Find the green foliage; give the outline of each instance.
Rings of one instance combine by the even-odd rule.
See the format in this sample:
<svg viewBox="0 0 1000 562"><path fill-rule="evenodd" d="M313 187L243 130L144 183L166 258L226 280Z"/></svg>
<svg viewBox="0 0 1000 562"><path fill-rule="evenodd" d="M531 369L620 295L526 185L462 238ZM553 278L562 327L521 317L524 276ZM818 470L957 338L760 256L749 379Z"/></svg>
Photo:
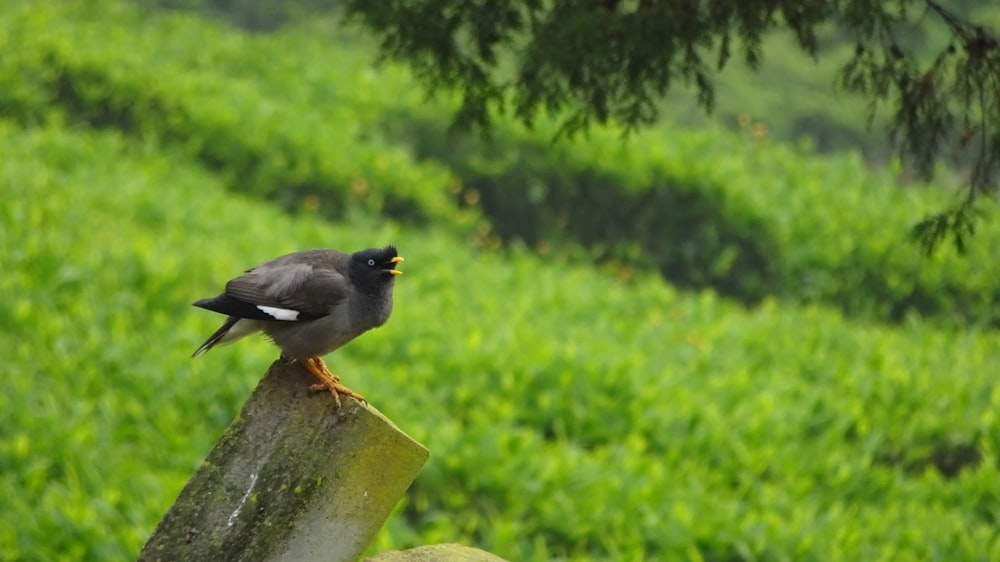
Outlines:
<svg viewBox="0 0 1000 562"><path fill-rule="evenodd" d="M456 192L468 211L485 210L497 235L542 250L555 247L562 254L581 242L595 259L657 270L680 287L708 287L751 304L770 295L793 301L825 302L860 317L897 321L913 313L963 325L969 322L997 325L993 230L982 231L964 260L947 251L925 260L904 239L914 220L950 203L932 192L899 192L888 177L871 178L853 155L818 162L808 149L794 150L708 128L703 132L647 131L635 134L624 147L617 131L597 131L572 143L550 143L559 121L545 118L530 132L517 125L497 125L492 143L445 133L447 102L427 104L405 72L388 64L375 73L363 44L320 23L268 36L246 36L181 15L152 18L120 5L110 4L100 13L68 6L8 10L5 54L0 61L0 108L23 123L66 122L115 129L140 138L155 138L219 174L232 188L267 197L290 209L317 208L326 217L342 219L359 211L420 224L433 220L470 231L477 213L457 212L451 194ZM302 66L301 60L337 59L337 65Z"/></svg>
<svg viewBox="0 0 1000 562"><path fill-rule="evenodd" d="M547 144L559 122L542 118L536 132L498 125L492 144L444 135L448 102L427 103L405 73L391 65L372 72L363 42L333 40L322 21L270 36L246 36L181 15L151 15L103 2L99 11L70 4L6 5L0 28L0 183L0 339L7 375L0 379L0 558L12 560L126 559L134 555L277 352L263 340L248 340L193 361L188 356L221 319L189 305L247 266L288 251L317 246L352 248L395 242L407 259L391 322L327 359L344 380L432 450L432 459L373 547L373 551L450 540L481 546L513 560L907 560L978 560L1000 558L1000 437L997 343L996 308L995 232L979 232L964 260L947 251L926 259L905 238L909 221L948 200L945 193L898 189L888 175L872 175L854 155L821 161L809 151L718 131L647 131L622 144L617 131L596 131L574 144ZM476 207L487 211L497 233L529 242L487 251ZM633 266L597 269L575 255L578 241L594 256ZM645 271L649 259L684 292ZM751 309L717 293L756 303ZM470 208L458 211L453 192Z"/></svg>
<svg viewBox="0 0 1000 562"><path fill-rule="evenodd" d="M332 3L322 0L285 0L278 2L267 0L154 0L150 2L141 2L147 5L152 4L163 8L192 10L230 23L248 31L261 32L274 31L293 21L313 17L319 13L331 12Z"/></svg>
<svg viewBox="0 0 1000 562"><path fill-rule="evenodd" d="M0 112L24 123L59 122L114 129L145 139L156 138L221 175L233 188L268 197L289 209L318 206L329 218L342 218L356 211L420 223L430 220L463 221L448 198L447 187L456 181L445 170L430 164L416 165L406 151L369 126L387 102L402 103L411 87L398 70L373 74L367 52L347 49L338 55L338 73L321 66L302 66L299 58L278 54L308 51L323 59L328 56L327 34L290 34L251 40L238 33L219 33L220 29L183 14L152 19L133 8L101 1L99 11L90 6L11 6L0 24ZM420 104L420 95L409 95L410 106Z"/></svg>
<svg viewBox="0 0 1000 562"><path fill-rule="evenodd" d="M900 189L889 173L873 174L855 154L818 159L808 145L793 147L773 143L751 131L737 136L709 126L700 131L657 130L640 132L624 141L615 130L596 130L570 144L544 142L557 126L549 120L532 133L517 125L498 125L490 143L472 137L444 136L432 123L399 134L411 136L422 158L443 162L462 179L464 201L479 205L503 240L521 240L542 253L583 243L593 258L648 270L652 265L674 284L687 287L707 287L750 304L769 296L796 302L823 302L858 317L894 323L915 314L960 327L974 322L998 327L1000 296L995 281L1000 275L1000 268L991 257L1000 235L994 228L979 231L962 254L948 248L926 257L908 235L912 220L950 202L946 192L929 189ZM983 217L996 218L995 208L983 208ZM397 128L406 119L394 117Z"/></svg>
<svg viewBox="0 0 1000 562"><path fill-rule="evenodd" d="M873 22L874 32L859 37L855 53L843 67L840 77L845 90L863 95L871 100L871 116L879 109L890 114L890 137L899 147L900 154L909 160L926 180L936 172L938 154L957 154L970 168L965 199L949 210L930 216L914 229L914 234L930 253L949 232L954 238L956 247L961 251L975 227L975 204L980 196L997 194L997 182L1000 177L1000 135L995 129L995 123L1000 121L1000 96L995 95L1000 82L1000 41L980 24L969 20L939 3L926 0L926 13L940 20L949 32L948 42L937 50L931 61L925 62L901 46L896 31L898 23L890 20Z"/></svg>
<svg viewBox="0 0 1000 562"><path fill-rule="evenodd" d="M154 143L136 144L115 134L0 126L1 250L6 259L0 304L0 336L10 375L0 379L0 485L9 492L0 516L0 548L6 559L68 560L132 557L276 352L264 341L245 341L192 362L188 355L219 320L188 305L249 264L289 250L320 245L350 248L391 241L399 244L409 266L397 289L397 309L388 325L335 354L329 361L351 384L434 452L431 461L374 548L444 541L474 543L513 560L617 559L973 560L998 556L998 417L996 333L948 333L915 321L894 329L847 321L827 309L789 307L770 301L749 312L706 293L681 295L648 275L624 283L585 267L515 251L506 256L473 250L448 232L354 222L334 227L306 214L293 217L227 193L218 179Z"/></svg>
<svg viewBox="0 0 1000 562"><path fill-rule="evenodd" d="M440 128L430 124L402 133L411 136L422 157L446 163L462 180L461 201L481 208L492 224L494 233L507 242L520 241L543 253L563 253L582 243L588 250L590 260L617 263L627 269L657 270L673 283L685 287L709 287L752 303L774 292L775 269L780 263L767 219L715 182L704 182L696 169L675 158L664 157L663 151L697 153L716 140L729 138L724 134L714 137L685 133L665 139L640 137L627 143L613 133L597 133L573 143L552 145L543 140L547 132L529 133L518 127L499 127L490 143L467 137L442 136Z"/></svg>
<svg viewBox="0 0 1000 562"><path fill-rule="evenodd" d="M379 37L383 54L409 63L431 88L456 89L463 94L458 120L487 128L495 115L510 109L517 118L529 124L546 112L568 110L570 115L564 126L570 133L586 129L592 121L604 125L616 119L630 127L652 124L658 116L658 102L676 81L695 86L701 105L710 110L714 103L713 70L724 67L735 49L752 66L760 60L763 34L774 26L786 26L795 32L799 49L816 52L816 26L831 16L824 5L778 0L762 0L714 4L701 10L673 2L569 1L548 3L531 0L519 2L345 2L346 11Z"/></svg>
<svg viewBox="0 0 1000 562"><path fill-rule="evenodd" d="M410 64L429 89L457 90L463 95L456 122L488 130L499 116L509 111L520 121L532 126L540 115L554 114L563 120L559 133L587 131L592 124L623 124L626 130L651 126L659 117L661 101L676 82L694 89L700 106L710 112L715 105L715 78L736 50L754 70L763 56L762 44L768 31L787 30L796 50L816 57L822 32L833 29L856 42L855 53L841 66L839 84L845 91L860 94L872 107L890 113L890 134L900 155L908 159L926 180L931 178L939 160L960 153L971 163L965 201L936 221L944 227L975 218L968 210L981 196L996 194L1000 168L1000 102L996 93L1000 78L1000 41L994 32L943 3L929 0L815 2L760 0L702 5L663 1L573 0L552 3L529 0L518 2L346 1L346 11L379 38L383 55ZM919 50L909 51L900 36L921 36ZM927 41L936 27L945 29L944 40L930 48ZM939 240L925 229L915 232L932 249ZM954 234L960 248L965 231L958 229ZM933 61L921 60L929 50Z"/></svg>
<svg viewBox="0 0 1000 562"><path fill-rule="evenodd" d="M818 162L810 150L782 148L757 139L761 134L735 136L709 126L700 132L652 130L634 134L624 146L618 131L597 130L573 143L550 143L559 121L544 118L532 132L518 125L496 125L492 142L445 133L447 102L427 104L405 72L389 64L374 73L363 43L320 22L268 36L247 36L182 15L151 18L119 4L110 4L100 13L70 5L8 10L0 68L0 109L23 123L63 122L114 129L138 138L155 139L219 174L229 186L271 199L288 209L317 208L326 217L341 219L362 212L424 225L431 220L469 232L481 208L504 241L522 240L534 249L567 252L582 242L591 257L642 269L656 269L679 287L708 287L751 304L771 295L792 301L824 302L861 317L894 322L916 313L960 325L970 322L997 325L997 268L990 256L996 231L980 231L965 260L945 251L926 260L904 239L914 220L950 203L933 192L900 192L887 176L872 178L853 155ZM319 60L336 59L337 65L302 66L301 60ZM455 209L453 192L466 204L464 213Z"/></svg>
<svg viewBox="0 0 1000 562"><path fill-rule="evenodd" d="M879 166L889 165L893 158L893 147L887 143L885 116L877 115L869 127L864 120L869 108L863 98L848 95L834 87L838 70L845 60L853 53L854 45L838 34L828 32L821 35L819 51L816 58L797 50L794 38L787 33L769 33L762 42L763 57L756 69L744 64L732 64L719 73L716 83L716 105L711 117L698 110L689 88L678 87L667 96L661 108L665 120L677 123L687 128L702 127L720 123L731 129L738 130L754 127L771 139L791 143L807 140L821 153L862 152L867 160Z"/></svg>
<svg viewBox="0 0 1000 562"><path fill-rule="evenodd" d="M275 355L269 345L247 346L243 353L217 353L205 361L190 361L190 354L219 318L197 313L190 302L218 291L220 281L256 262L305 245L359 247L374 237L391 239L395 234L363 223L353 223L364 237L346 227L333 231L307 215L300 221L223 194L223 184L167 149L127 143L118 135L62 132L59 128L26 132L5 124L0 129L0 196L5 202L0 211L0 241L5 273L0 281L0 346L5 352L5 376L0 383L0 484L9 493L0 516L0 549L5 560L100 560L133 558L143 541Z"/></svg>

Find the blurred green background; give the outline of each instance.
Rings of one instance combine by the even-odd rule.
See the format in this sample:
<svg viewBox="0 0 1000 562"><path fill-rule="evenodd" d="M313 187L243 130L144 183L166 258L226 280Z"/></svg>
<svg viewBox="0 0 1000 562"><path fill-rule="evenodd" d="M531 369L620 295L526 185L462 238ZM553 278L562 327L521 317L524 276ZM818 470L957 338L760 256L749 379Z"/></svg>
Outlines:
<svg viewBox="0 0 1000 562"><path fill-rule="evenodd" d="M864 130L864 102L839 98L830 88L841 42L830 38L830 57L817 64L796 54L780 35L769 39L762 75L734 69L721 78L718 116L696 117L683 90L666 100L663 124L623 141L619 130L594 130L584 139L552 144L557 122L540 122L534 131L500 122L492 140L447 132L455 100L427 97L404 67L376 63L371 41L318 4L249 2L0 2L0 344L5 366L0 386L0 560L113 560L132 559L278 352L259 338L191 360L189 355L217 326L220 318L189 306L246 268L287 251L323 246L351 250L394 242L407 259L390 322L327 358L333 371L432 451L431 459L370 550L459 541L514 560L1000 560L1000 309L1000 230L988 219L963 257L946 247L927 258L907 237L912 223L951 202L947 170L938 186L912 185L879 134ZM997 25L999 10L984 2L952 2Z"/></svg>

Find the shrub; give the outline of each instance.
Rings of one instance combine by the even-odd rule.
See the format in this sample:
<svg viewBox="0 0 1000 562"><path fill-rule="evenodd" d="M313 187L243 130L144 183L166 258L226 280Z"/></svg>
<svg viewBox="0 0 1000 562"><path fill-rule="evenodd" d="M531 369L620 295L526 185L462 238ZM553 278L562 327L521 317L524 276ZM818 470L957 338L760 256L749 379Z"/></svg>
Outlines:
<svg viewBox="0 0 1000 562"><path fill-rule="evenodd" d="M329 362L349 384L433 451L430 461L374 549L452 540L482 546L510 559L927 559L972 560L997 558L998 417L996 333L946 331L915 319L893 329L846 319L826 308L790 306L768 298L751 311L705 293L679 293L652 276L639 274L627 283L588 267L515 249L501 253L473 249L446 229L380 225L361 216L334 226L306 213L293 218L257 201L232 195L216 177L166 148L113 133L48 127L28 130L0 123L0 250L4 258L0 305L0 346L9 351L0 383L0 486L8 491L0 517L0 548L5 558L59 560L127 558L134 554L277 352L270 344L252 339L192 361L188 354L217 326L218 318L189 306L243 268L286 251L320 245L350 248L396 241L407 260L391 322L331 356Z"/></svg>

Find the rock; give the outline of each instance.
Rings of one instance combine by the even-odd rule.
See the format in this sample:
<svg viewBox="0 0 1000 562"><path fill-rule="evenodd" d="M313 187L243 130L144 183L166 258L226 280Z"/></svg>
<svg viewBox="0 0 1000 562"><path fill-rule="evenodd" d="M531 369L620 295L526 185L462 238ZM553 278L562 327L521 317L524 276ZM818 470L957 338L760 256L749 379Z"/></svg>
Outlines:
<svg viewBox="0 0 1000 562"><path fill-rule="evenodd" d="M503 559L486 551L457 544L441 544L424 546L402 551L389 551L366 559L365 562L508 562Z"/></svg>

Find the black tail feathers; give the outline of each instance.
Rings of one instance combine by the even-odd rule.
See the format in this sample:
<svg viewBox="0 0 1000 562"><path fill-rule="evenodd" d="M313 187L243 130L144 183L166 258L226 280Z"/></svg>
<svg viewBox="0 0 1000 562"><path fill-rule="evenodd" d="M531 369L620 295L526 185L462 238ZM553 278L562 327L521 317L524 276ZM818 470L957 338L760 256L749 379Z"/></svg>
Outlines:
<svg viewBox="0 0 1000 562"><path fill-rule="evenodd" d="M192 357L197 357L208 351L219 342L240 319L235 316L230 316L217 331L210 336L192 355Z"/></svg>

